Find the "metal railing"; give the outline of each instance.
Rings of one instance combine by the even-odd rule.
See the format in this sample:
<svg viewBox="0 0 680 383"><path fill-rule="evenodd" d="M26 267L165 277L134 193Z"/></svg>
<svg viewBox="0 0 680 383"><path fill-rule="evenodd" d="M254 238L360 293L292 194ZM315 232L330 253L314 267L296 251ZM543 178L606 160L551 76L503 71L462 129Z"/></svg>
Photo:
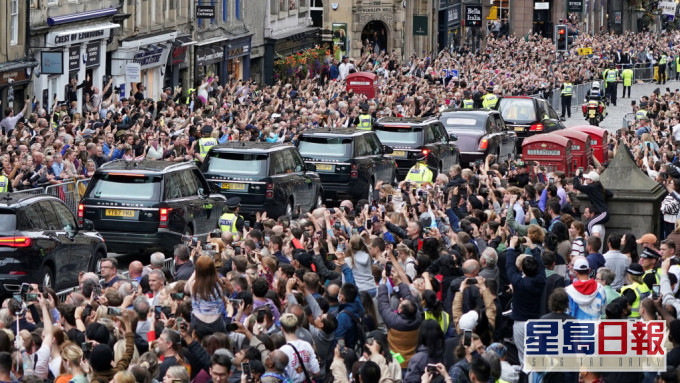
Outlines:
<svg viewBox="0 0 680 383"><path fill-rule="evenodd" d="M85 179L83 180L71 181L63 182L58 184L48 185L44 187L40 187L16 191L12 194L47 194L58 198L63 201L74 214L77 214L77 207L79 202L83 197L89 181L91 179Z"/></svg>
<svg viewBox="0 0 680 383"><path fill-rule="evenodd" d="M572 92L572 108L581 104L585 98L587 93L592 87L592 81L587 83L574 85ZM552 94L547 97L543 97L541 94L532 95L532 97L540 97L545 99L558 114L561 112L561 94L560 88L557 88L552 91Z"/></svg>
<svg viewBox="0 0 680 383"><path fill-rule="evenodd" d="M630 128L634 123L636 119L635 117L635 113L628 113L624 115L622 124L622 128L625 129L630 129Z"/></svg>

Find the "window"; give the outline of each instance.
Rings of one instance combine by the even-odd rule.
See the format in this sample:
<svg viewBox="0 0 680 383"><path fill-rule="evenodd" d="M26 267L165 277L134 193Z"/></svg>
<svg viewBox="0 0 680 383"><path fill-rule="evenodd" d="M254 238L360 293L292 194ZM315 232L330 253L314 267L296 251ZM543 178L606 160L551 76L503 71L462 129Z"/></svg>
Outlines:
<svg viewBox="0 0 680 383"><path fill-rule="evenodd" d="M235 19L241 19L240 6L240 0L235 0Z"/></svg>
<svg viewBox="0 0 680 383"><path fill-rule="evenodd" d="M278 14L278 9L279 1L281 0L270 0L270 13L271 15L275 15Z"/></svg>
<svg viewBox="0 0 680 383"><path fill-rule="evenodd" d="M129 199L150 201L157 200L160 193L161 183L161 177L147 176L142 174L129 176L124 174L109 173L95 176L94 182L97 182L90 192L89 197L94 199L115 200L131 200Z"/></svg>
<svg viewBox="0 0 680 383"><path fill-rule="evenodd" d="M19 0L11 0L10 7L11 7L10 12L10 41L11 45L17 45L18 43L19 16Z"/></svg>
<svg viewBox="0 0 680 383"><path fill-rule="evenodd" d="M219 174L227 174L233 176L239 176L262 177L266 176L267 162L267 155L261 154L237 153L223 153L215 152L206 159L208 160L206 173Z"/></svg>
<svg viewBox="0 0 680 383"><path fill-rule="evenodd" d="M51 203L48 201L43 201L38 203L41 211L44 218L44 223L42 224L46 230L51 230L58 231L62 230L61 223L55 213Z"/></svg>
<svg viewBox="0 0 680 383"><path fill-rule="evenodd" d="M222 0L222 20L225 22L229 21L228 20L228 0Z"/></svg>
<svg viewBox="0 0 680 383"><path fill-rule="evenodd" d="M323 157L346 158L350 156L352 140L350 139L317 137L311 136L303 136L299 141L298 149L303 156L315 158Z"/></svg>
<svg viewBox="0 0 680 383"><path fill-rule="evenodd" d="M45 229L44 224L44 218L40 209L36 203L26 207L22 209L17 213L18 217L18 225L17 223L18 230L27 231L37 231Z"/></svg>
<svg viewBox="0 0 680 383"><path fill-rule="evenodd" d="M64 205L60 203L52 201L52 205L59 221L61 230L68 231L73 231L77 229L77 225L73 216L70 210Z"/></svg>
<svg viewBox="0 0 680 383"><path fill-rule="evenodd" d="M210 4L213 8L213 12L215 9L215 0L211 0L210 3ZM214 24L215 22L215 18L212 18L211 20L211 24Z"/></svg>
<svg viewBox="0 0 680 383"><path fill-rule="evenodd" d="M183 197L187 197L196 196L198 193L198 189L199 185L197 184L195 179L191 170L184 170L179 173L179 177L181 181L181 188Z"/></svg>
<svg viewBox="0 0 680 383"><path fill-rule="evenodd" d="M354 141L355 145L355 156L357 157L361 157L371 155L371 150L369 144L368 144L363 136L359 136L361 137L356 137Z"/></svg>
<svg viewBox="0 0 680 383"><path fill-rule="evenodd" d="M10 211L0 211L0 231L14 231L17 227L17 216L15 216L14 212ZM29 226L30 231L34 229ZM20 213L16 213L20 216L21 217Z"/></svg>
<svg viewBox="0 0 680 383"><path fill-rule="evenodd" d="M151 24L155 24L156 20L157 6L157 0L151 0L151 6L150 4L151 12L150 11L151 16L150 18Z"/></svg>
<svg viewBox="0 0 680 383"><path fill-rule="evenodd" d="M60 0L47 0L47 5L50 6L54 5L58 5L59 1Z"/></svg>
<svg viewBox="0 0 680 383"><path fill-rule="evenodd" d="M181 198L182 193L181 192L181 180L178 173L171 173L165 177L165 184L164 199L165 201L174 199Z"/></svg>

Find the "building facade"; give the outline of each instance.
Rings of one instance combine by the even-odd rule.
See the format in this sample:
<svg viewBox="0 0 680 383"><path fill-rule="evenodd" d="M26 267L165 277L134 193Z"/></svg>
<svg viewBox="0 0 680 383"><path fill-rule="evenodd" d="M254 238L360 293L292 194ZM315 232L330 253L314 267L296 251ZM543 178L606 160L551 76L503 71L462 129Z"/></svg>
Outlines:
<svg viewBox="0 0 680 383"><path fill-rule="evenodd" d="M27 95L33 94L29 88L33 70L37 66L37 62L28 54L27 36L29 23L25 23L29 12L26 0L7 0L0 3L0 20L6 20L3 26L3 33L0 33L0 44L1 50L4 54L0 56L0 101L1 117L5 117L5 110L12 109L17 112L22 109Z"/></svg>

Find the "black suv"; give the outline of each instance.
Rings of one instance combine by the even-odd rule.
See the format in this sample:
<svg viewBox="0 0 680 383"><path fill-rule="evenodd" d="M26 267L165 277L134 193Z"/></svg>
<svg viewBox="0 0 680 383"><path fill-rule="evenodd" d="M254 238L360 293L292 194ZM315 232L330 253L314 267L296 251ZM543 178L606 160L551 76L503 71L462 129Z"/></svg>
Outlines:
<svg viewBox="0 0 680 383"><path fill-rule="evenodd" d="M182 235L192 235L205 239L209 233L218 227L218 221L227 200L219 194L210 194L211 188L197 167L191 162L180 163L145 160L137 162L117 160L106 164L96 170L78 207L78 218L93 220L94 226L105 238L108 250L112 252L128 252L171 251L175 245L182 242Z"/></svg>
<svg viewBox="0 0 680 383"><path fill-rule="evenodd" d="M314 164L319 175L324 188L324 196L325 200L350 199L357 200L363 198L371 198L377 181L382 181L386 184L396 184L397 179L396 164L394 159L385 154L392 154L392 148L382 145L375 132L363 130L347 129L336 129L322 128L301 133L297 146L306 164Z"/></svg>
<svg viewBox="0 0 680 383"><path fill-rule="evenodd" d="M433 171L435 177L442 172L448 172L450 167L460 162L460 153L455 143L457 136L447 133L442 123L435 118L418 118L388 117L378 120L374 126L374 130L382 143L389 146L393 149L392 157L396 159L397 167L400 178L405 177L410 168L415 165L416 159L424 154L427 158L428 167Z"/></svg>
<svg viewBox="0 0 680 383"><path fill-rule="evenodd" d="M107 251L101 236L94 231L92 222L86 220L82 225L78 225L76 219L70 209L60 199L46 195L32 195L19 193L3 194L0 198L0 271L0 294L4 296L19 293L21 283L34 283L55 289L69 288L77 285L80 271L99 272L100 261L106 257Z"/></svg>
<svg viewBox="0 0 680 383"><path fill-rule="evenodd" d="M257 212L266 211L268 216L275 218L283 215L291 217L302 211L310 211L323 205L323 189L314 165L305 164L297 149L293 146L288 144L253 142L231 142L211 148L201 168L207 180L218 188L225 197L241 197L241 214L250 218Z"/></svg>
<svg viewBox="0 0 680 383"><path fill-rule="evenodd" d="M495 109L499 111L508 128L516 132L518 138L517 147L520 152L523 139L537 134L548 133L565 128L558 115L552 107L545 99L537 97L521 96L508 96L500 98L496 104Z"/></svg>

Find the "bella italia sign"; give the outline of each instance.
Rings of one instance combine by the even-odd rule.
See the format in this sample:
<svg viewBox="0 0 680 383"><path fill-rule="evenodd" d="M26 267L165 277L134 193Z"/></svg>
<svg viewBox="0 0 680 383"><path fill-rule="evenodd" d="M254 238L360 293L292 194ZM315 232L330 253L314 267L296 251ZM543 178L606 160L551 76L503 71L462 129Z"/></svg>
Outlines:
<svg viewBox="0 0 680 383"><path fill-rule="evenodd" d="M482 6L466 6L465 18L465 22L466 26L473 27L481 27L482 23Z"/></svg>

